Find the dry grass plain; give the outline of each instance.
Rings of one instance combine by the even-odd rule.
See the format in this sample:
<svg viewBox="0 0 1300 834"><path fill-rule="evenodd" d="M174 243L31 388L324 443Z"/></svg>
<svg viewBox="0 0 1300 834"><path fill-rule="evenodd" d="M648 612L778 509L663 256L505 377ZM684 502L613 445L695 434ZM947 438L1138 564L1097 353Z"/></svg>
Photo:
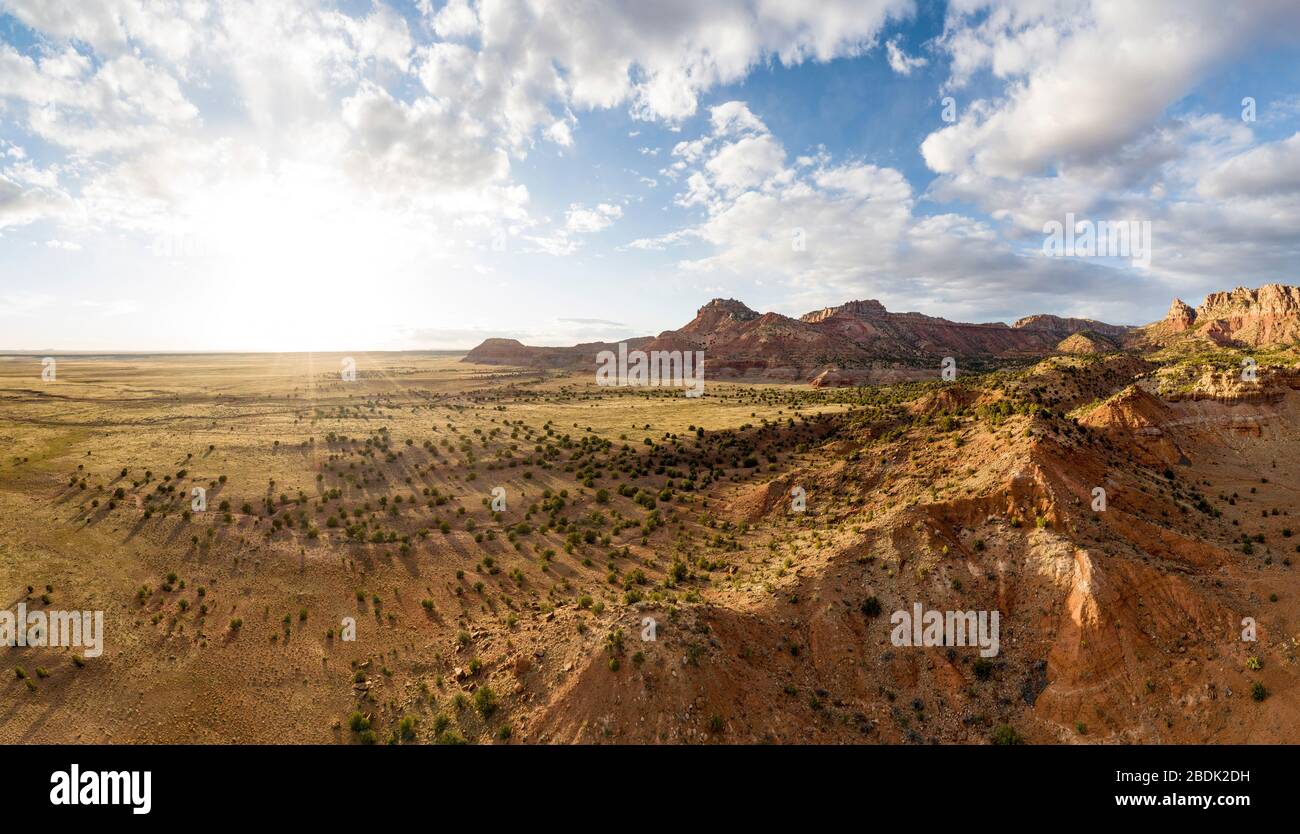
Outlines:
<svg viewBox="0 0 1300 834"><path fill-rule="evenodd" d="M673 390L604 389L580 375L469 365L445 354L357 354L355 382L340 379L343 355L70 356L58 360L57 381L42 382L40 357L0 357L0 590L5 606L105 611L104 654L84 660L77 648L0 648L0 742L363 743L760 742L1295 741L1300 588L1293 569L1300 393L1282 385L1268 397L1164 400L1140 393L1152 364L1130 355L1049 360L1029 369L962 380L840 390L710 383L700 400ZM1001 654L983 662L974 647L898 649L888 615L920 600L928 609L1001 611ZM1097 484L1109 491L1108 512L1087 509ZM1243 616L1258 620L1259 642L1239 639ZM807 512L791 513L791 488L806 489ZM206 510L190 512L193 489L206 489ZM505 510L492 509L493 488L504 488Z"/></svg>
<svg viewBox="0 0 1300 834"><path fill-rule="evenodd" d="M105 653L78 666L75 649L3 649L0 742L316 742L387 739L407 714L420 717L419 739L506 738L535 696L504 677L548 656L573 658L544 664L557 674L626 619L624 585L647 591L665 576L667 531L638 525L646 510L616 492L612 472L580 484L567 460L575 442L602 440L640 455L647 438L731 428L793 411L789 393L761 397L739 386L712 386L703 400L688 400L675 391L648 396L599 389L585 380L467 365L448 355L357 354L355 382L340 380L342 355L115 356L59 358L55 382L42 382L39 356L0 358L0 591L8 608L24 600L34 608L47 585L52 609L105 610ZM551 513L537 506L563 490L568 510L605 513L597 523L539 530ZM507 511L496 516L485 504L495 486L506 487ZM194 486L207 490L207 511L186 514ZM376 736L351 731L352 713L362 711ZM356 640L339 638L345 616L356 620ZM660 491L668 478L649 472L639 479ZM678 497L684 518L701 496ZM529 534L508 533L527 519ZM665 603L681 594L656 592Z"/></svg>

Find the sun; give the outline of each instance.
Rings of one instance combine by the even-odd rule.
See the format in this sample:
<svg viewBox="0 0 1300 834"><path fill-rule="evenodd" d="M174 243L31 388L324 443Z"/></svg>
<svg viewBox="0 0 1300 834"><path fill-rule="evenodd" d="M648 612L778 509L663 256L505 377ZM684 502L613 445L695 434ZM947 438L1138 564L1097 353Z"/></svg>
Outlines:
<svg viewBox="0 0 1300 834"><path fill-rule="evenodd" d="M442 256L437 234L425 235L410 219L384 206L347 183L326 177L280 176L229 182L205 195L193 209L186 231L203 255L205 283L212 287L202 302L221 312L217 342L252 350L287 351L346 351L400 346L402 327L419 323L413 303L425 302L442 281L437 266Z"/></svg>

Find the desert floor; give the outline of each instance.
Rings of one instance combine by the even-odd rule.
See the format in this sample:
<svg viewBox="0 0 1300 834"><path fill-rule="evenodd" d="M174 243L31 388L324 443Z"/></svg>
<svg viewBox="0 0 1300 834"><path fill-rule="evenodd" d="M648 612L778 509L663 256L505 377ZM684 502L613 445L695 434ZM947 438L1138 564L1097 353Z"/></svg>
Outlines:
<svg viewBox="0 0 1300 834"><path fill-rule="evenodd" d="M1104 413L1090 429L1035 413L989 414L990 384L956 395L915 383L869 392L711 382L705 396L599 388L586 376L474 366L442 354L356 354L356 381L341 379L341 354L61 357L55 381L42 381L40 357L0 357L0 595L6 608L104 611L104 653L87 659L79 648L0 648L0 742L927 742L985 742L1009 726L1029 741L1295 741L1299 583L1291 566L1297 477L1295 393L1265 406L1175 405L1184 465L1166 482L1163 462L1124 444L1125 415ZM972 648L900 650L890 644L889 613L919 600L938 608L1001 610L1003 654L986 664ZM1113 510L1105 517L1085 512L1091 484L1106 483ZM1258 619L1260 643L1239 641L1241 617ZM1078 404L1110 393L1112 379L1093 390L1072 392ZM1187 511L1199 497L1222 509L1219 517ZM793 489L805 491L808 511L792 512ZM195 487L207 493L203 511L190 510ZM1263 535L1245 554L1237 536Z"/></svg>

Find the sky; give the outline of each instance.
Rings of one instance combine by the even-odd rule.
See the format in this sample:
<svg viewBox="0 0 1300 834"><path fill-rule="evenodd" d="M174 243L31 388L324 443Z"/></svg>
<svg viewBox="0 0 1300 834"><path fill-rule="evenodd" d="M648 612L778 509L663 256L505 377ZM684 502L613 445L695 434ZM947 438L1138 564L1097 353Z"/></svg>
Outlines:
<svg viewBox="0 0 1300 834"><path fill-rule="evenodd" d="M1300 4L1291 0L1004 0L709 0L0 0L0 351L402 350L468 348L491 336L552 345L627 338L682 326L712 297L736 297L755 309L795 315L858 298L961 321L1008 321L1039 312L1139 325L1162 317L1174 296L1196 305L1208 291L1300 280ZM1149 222L1149 257L1063 255L1044 250L1047 223Z"/></svg>

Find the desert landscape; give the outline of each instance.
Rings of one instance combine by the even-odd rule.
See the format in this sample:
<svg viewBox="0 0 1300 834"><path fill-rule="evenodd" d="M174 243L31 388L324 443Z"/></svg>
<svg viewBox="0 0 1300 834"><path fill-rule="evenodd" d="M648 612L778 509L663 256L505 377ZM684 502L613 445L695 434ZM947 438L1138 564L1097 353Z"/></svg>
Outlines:
<svg viewBox="0 0 1300 834"><path fill-rule="evenodd" d="M956 787L1044 820L1136 806L1288 810L1300 708L1300 2L1188 0L0 0L0 744L16 753L6 811L49 824L77 814L246 820L264 807L375 826L381 802L455 785L438 814L626 803L627 790L576 792L573 773L619 774L635 795L670 792L686 768L781 783L792 796L838 797L831 775L885 788L894 805L970 816L976 803L933 800ZM437 769L485 755L504 781Z"/></svg>
<svg viewBox="0 0 1300 834"><path fill-rule="evenodd" d="M1295 741L1300 594L1296 482L1300 482L1300 287L1272 285L1213 294L1196 308L1175 300L1166 319L1138 328L1042 316L1010 325L966 325L857 302L794 319L715 299L688 325L629 345L705 352L704 396L687 397L679 387L598 386L590 369L602 344L537 350L495 339L466 352L55 355L54 379L43 379L43 355L0 356L0 588L6 608L103 610L103 654L87 658L78 648L0 648L0 742L444 744L667 743L1250 743ZM976 647L905 647L891 640L891 611L927 608L1000 612L1000 652L985 658Z"/></svg>

